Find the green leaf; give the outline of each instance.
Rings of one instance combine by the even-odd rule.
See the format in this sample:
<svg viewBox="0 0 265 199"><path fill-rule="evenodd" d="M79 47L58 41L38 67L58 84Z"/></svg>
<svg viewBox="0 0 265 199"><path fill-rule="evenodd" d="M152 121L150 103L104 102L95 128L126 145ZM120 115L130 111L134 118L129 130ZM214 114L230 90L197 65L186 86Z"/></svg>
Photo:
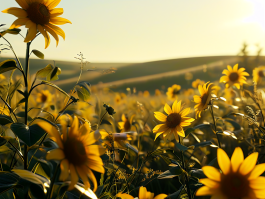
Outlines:
<svg viewBox="0 0 265 199"><path fill-rule="evenodd" d="M180 175L184 172L185 172L180 166L176 166L174 167L173 167L159 175L157 178L160 179L167 179L175 177Z"/></svg>
<svg viewBox="0 0 265 199"><path fill-rule="evenodd" d="M7 33L16 35L20 33L21 29L15 28L11 29L7 29L5 32Z"/></svg>
<svg viewBox="0 0 265 199"><path fill-rule="evenodd" d="M179 143L177 143L175 144L178 149L182 151L185 151L189 149L188 147L184 146Z"/></svg>
<svg viewBox="0 0 265 199"><path fill-rule="evenodd" d="M0 140L0 146L2 146L6 144L7 142L7 140L3 137L1 135Z"/></svg>
<svg viewBox="0 0 265 199"><path fill-rule="evenodd" d="M32 53L38 57L38 58L43 59L44 59L44 54L41 52L37 50L32 50Z"/></svg>
<svg viewBox="0 0 265 199"><path fill-rule="evenodd" d="M79 98L83 101L87 101L90 97L91 93L90 88L90 84L87 82L81 82L77 84L75 88L77 92Z"/></svg>
<svg viewBox="0 0 265 199"><path fill-rule="evenodd" d="M17 65L15 60L9 59L7 60L6 60L0 63L0 74L11 70L17 69Z"/></svg>
<svg viewBox="0 0 265 199"><path fill-rule="evenodd" d="M59 79L58 75L62 74L61 73L61 69L59 67L55 67L52 71L51 74L47 77L47 81L54 81Z"/></svg>
<svg viewBox="0 0 265 199"><path fill-rule="evenodd" d="M13 123L12 119L11 118L11 117L4 115L0 115L0 125L7 125L5 124Z"/></svg>
<svg viewBox="0 0 265 199"><path fill-rule="evenodd" d="M50 177L52 176L52 169L53 167L51 163L47 161L42 159L38 159L38 161L42 167L42 168L46 174Z"/></svg>
<svg viewBox="0 0 265 199"><path fill-rule="evenodd" d="M54 87L55 88L62 93L68 97L70 97L66 92L54 84L50 82L46 81L42 81L42 84L48 85Z"/></svg>
<svg viewBox="0 0 265 199"><path fill-rule="evenodd" d="M15 174L10 172L0 172L0 194L2 194L10 189L11 189L18 185L19 178L20 177Z"/></svg>
<svg viewBox="0 0 265 199"><path fill-rule="evenodd" d="M34 144L38 141L39 141L42 136L46 133L43 129L36 124L33 125L28 127L28 126L22 123L13 123L11 126L11 130L25 143L29 146L35 145Z"/></svg>
<svg viewBox="0 0 265 199"><path fill-rule="evenodd" d="M42 79L47 77L52 71L54 67L50 64L49 63L46 67L40 70L36 73L36 78L38 79Z"/></svg>
<svg viewBox="0 0 265 199"><path fill-rule="evenodd" d="M199 147L203 147L208 146L212 144L214 144L210 141L205 141L207 142L202 142L195 144L194 143L195 148Z"/></svg>
<svg viewBox="0 0 265 199"><path fill-rule="evenodd" d="M199 179L203 178L207 178L206 177L202 169L198 169L194 170L191 170L190 172L190 176L195 177Z"/></svg>
<svg viewBox="0 0 265 199"><path fill-rule="evenodd" d="M185 138L189 136L188 135L194 131L196 129L192 128L189 128L185 130Z"/></svg>
<svg viewBox="0 0 265 199"><path fill-rule="evenodd" d="M234 128L235 131L238 130L242 129L241 128L241 127L238 123L234 121L229 119L225 119L225 122L227 122L231 124Z"/></svg>
<svg viewBox="0 0 265 199"><path fill-rule="evenodd" d="M183 185L182 185L179 190L167 196L165 199L178 199L184 187Z"/></svg>

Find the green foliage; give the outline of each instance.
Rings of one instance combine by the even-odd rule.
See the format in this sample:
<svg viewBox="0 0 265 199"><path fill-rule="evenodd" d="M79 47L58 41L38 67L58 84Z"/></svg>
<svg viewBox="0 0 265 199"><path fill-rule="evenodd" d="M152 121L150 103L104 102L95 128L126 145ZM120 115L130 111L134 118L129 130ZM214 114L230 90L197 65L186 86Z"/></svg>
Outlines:
<svg viewBox="0 0 265 199"><path fill-rule="evenodd" d="M17 69L17 65L15 60L7 59L9 60L6 60L0 63L0 74L2 74L2 73L16 69Z"/></svg>

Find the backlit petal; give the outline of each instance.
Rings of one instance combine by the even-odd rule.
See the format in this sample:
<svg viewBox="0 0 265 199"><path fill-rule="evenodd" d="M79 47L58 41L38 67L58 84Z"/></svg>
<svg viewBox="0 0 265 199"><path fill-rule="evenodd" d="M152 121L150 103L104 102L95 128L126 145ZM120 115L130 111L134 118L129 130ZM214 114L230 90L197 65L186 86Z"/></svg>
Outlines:
<svg viewBox="0 0 265 199"><path fill-rule="evenodd" d="M68 134L69 137L76 136L80 135L78 128L79 128L79 121L77 116L74 116L74 119L71 126L69 130L69 136Z"/></svg>
<svg viewBox="0 0 265 199"><path fill-rule="evenodd" d="M160 194L155 197L153 198L156 199L164 199L168 196L165 194Z"/></svg>
<svg viewBox="0 0 265 199"><path fill-rule="evenodd" d="M27 16L27 12L24 10L20 8L13 7L6 9L1 12L11 14L19 18L26 18Z"/></svg>
<svg viewBox="0 0 265 199"><path fill-rule="evenodd" d="M63 150L62 150L58 148L59 149L54 149L48 152L46 156L46 159L49 160L63 160L65 158L65 154L64 154Z"/></svg>
<svg viewBox="0 0 265 199"><path fill-rule="evenodd" d="M119 193L115 196L118 197L120 197L122 199L134 199L134 197L128 194L124 193Z"/></svg>
<svg viewBox="0 0 265 199"><path fill-rule="evenodd" d="M177 102L179 101L175 100L172 106L172 109L173 113L179 113L181 109L181 101Z"/></svg>
<svg viewBox="0 0 265 199"><path fill-rule="evenodd" d="M50 16L51 18L56 17L63 14L64 11L63 8L56 8L50 11Z"/></svg>
<svg viewBox="0 0 265 199"><path fill-rule="evenodd" d="M215 188L219 187L219 183L213 180L206 178L202 179L200 179L199 182L205 185L210 188Z"/></svg>
<svg viewBox="0 0 265 199"><path fill-rule="evenodd" d="M23 25L25 25L28 20L30 19L27 18L18 18L18 19L14 21L12 25L11 24L10 29L17 28L18 28Z"/></svg>
<svg viewBox="0 0 265 199"><path fill-rule="evenodd" d="M261 189L257 190L253 190L256 196L256 198L263 198L264 199L265 197L265 189Z"/></svg>
<svg viewBox="0 0 265 199"><path fill-rule="evenodd" d="M61 173L60 174L59 180L62 181L66 181L68 179L69 175L69 165L70 167L69 162L67 159L63 159L60 164Z"/></svg>
<svg viewBox="0 0 265 199"><path fill-rule="evenodd" d="M156 119L162 122L166 122L167 116L160 112L154 112L154 115Z"/></svg>
<svg viewBox="0 0 265 199"><path fill-rule="evenodd" d="M230 171L230 160L226 153L223 149L219 148L217 150L217 158L219 166L222 171L225 175L229 173Z"/></svg>
<svg viewBox="0 0 265 199"><path fill-rule="evenodd" d="M74 186L78 181L79 180L78 175L75 168L73 164L70 164L70 168L71 182L68 188L68 190L70 190L74 189Z"/></svg>
<svg viewBox="0 0 265 199"><path fill-rule="evenodd" d="M255 179L262 174L265 170L265 163L261 163L263 164L256 165L252 171L251 172L248 178L250 180Z"/></svg>
<svg viewBox="0 0 265 199"><path fill-rule="evenodd" d="M45 24L45 27L49 27L51 29L58 35L60 35L65 41L65 34L63 30L57 26L51 24L47 24L46 26Z"/></svg>
<svg viewBox="0 0 265 199"><path fill-rule="evenodd" d="M26 0L16 0L17 3L25 10L29 9L28 8L28 4Z"/></svg>
<svg viewBox="0 0 265 199"><path fill-rule="evenodd" d="M215 193L214 190L209 188L210 187L204 186L200 188L199 188L196 193L196 196L200 196L211 195Z"/></svg>
<svg viewBox="0 0 265 199"><path fill-rule="evenodd" d="M54 17L50 19L50 23L57 25L63 25L67 23L73 24L71 23L72 22L67 19L60 17Z"/></svg>
<svg viewBox="0 0 265 199"><path fill-rule="evenodd" d="M168 115L172 113L172 111L169 105L166 103L164 107L164 110Z"/></svg>
<svg viewBox="0 0 265 199"><path fill-rule="evenodd" d="M94 186L93 191L95 192L97 189L97 181L93 173L89 168L87 171L87 173L89 178L92 182Z"/></svg>
<svg viewBox="0 0 265 199"><path fill-rule="evenodd" d="M48 9L51 10L55 8L60 2L62 0L54 0L52 1L51 2L51 3L47 5Z"/></svg>
<svg viewBox="0 0 265 199"><path fill-rule="evenodd" d="M166 125L167 124L158 124L160 125L156 125L153 130L153 133L162 132L166 131L168 128Z"/></svg>
<svg viewBox="0 0 265 199"><path fill-rule="evenodd" d="M90 184L88 180L88 176L87 175L85 171L84 173L84 171L81 167L77 166L76 169L79 176L82 180L84 185L84 189L86 189L90 188Z"/></svg>
<svg viewBox="0 0 265 199"><path fill-rule="evenodd" d="M250 173L254 168L256 164L258 157L258 152L255 152L253 153L246 158L241 165L239 169L239 171L242 175L246 175Z"/></svg>
<svg viewBox="0 0 265 199"><path fill-rule="evenodd" d="M265 177L261 176L262 177L259 177L255 179L249 181L249 184L252 189L264 189L265 192L265 185L264 187L265 183Z"/></svg>
<svg viewBox="0 0 265 199"><path fill-rule="evenodd" d="M146 198L147 189L145 187L141 186L139 190L139 198L144 198L142 199Z"/></svg>
<svg viewBox="0 0 265 199"><path fill-rule="evenodd" d="M29 28L28 31L26 38L25 37L24 42L28 42L34 39L37 33L37 25L30 20L28 20L25 25L27 29L28 28Z"/></svg>
<svg viewBox="0 0 265 199"><path fill-rule="evenodd" d="M231 164L233 172L236 172L241 164L243 163L244 159L244 157L242 149L240 147L236 147L231 158Z"/></svg>
<svg viewBox="0 0 265 199"><path fill-rule="evenodd" d="M215 168L211 166L206 166L202 167L202 169L205 175L209 178L216 181L220 181L221 179L221 174L218 169Z"/></svg>

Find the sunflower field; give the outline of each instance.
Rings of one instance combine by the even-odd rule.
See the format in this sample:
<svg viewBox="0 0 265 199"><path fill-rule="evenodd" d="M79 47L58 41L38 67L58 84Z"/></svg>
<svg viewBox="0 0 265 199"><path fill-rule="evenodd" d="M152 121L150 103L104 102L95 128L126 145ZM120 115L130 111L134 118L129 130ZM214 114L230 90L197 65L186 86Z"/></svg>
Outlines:
<svg viewBox="0 0 265 199"><path fill-rule="evenodd" d="M59 37L65 38L65 32L57 26L72 22L59 16L63 14L63 8L56 8L61 0L16 0L20 7L6 9L1 11L18 17L8 29L0 32L0 44L4 47L0 50L12 50L14 58L0 62L0 198L25 199L62 199L95 198L148 199L186 199L201 198L224 199L248 199L265 198L265 147L265 118L264 114L265 96L263 79L265 70L265 66L253 67L243 67L237 64L224 68L218 80L213 82L197 79L191 82L189 89L182 89L182 85L174 84L164 91L157 88L152 96L149 91L139 92L134 88L128 88L123 92L115 92L109 88L98 88L80 79L86 64L82 52L76 57L80 62L80 73L75 85L70 92L66 92L56 85L62 70L54 64L47 65L34 74L30 74L30 54L35 54L39 59L44 59L44 54L37 50L31 50L31 44L36 37L45 37L45 48L49 47L51 35L59 45ZM24 68L10 41L4 37L8 34L22 36L27 46ZM23 25L28 31L25 37L19 31ZM190 80L190 74L186 74L185 78ZM15 76L15 72L20 74Z"/></svg>

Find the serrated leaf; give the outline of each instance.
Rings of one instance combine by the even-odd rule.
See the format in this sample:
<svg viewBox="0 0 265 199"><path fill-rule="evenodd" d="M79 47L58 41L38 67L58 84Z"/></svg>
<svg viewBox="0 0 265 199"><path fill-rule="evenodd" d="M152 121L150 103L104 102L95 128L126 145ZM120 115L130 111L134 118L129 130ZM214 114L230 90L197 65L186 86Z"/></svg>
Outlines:
<svg viewBox="0 0 265 199"><path fill-rule="evenodd" d="M17 65L15 60L9 59L7 60L6 60L0 63L0 74L11 70L17 69Z"/></svg>
<svg viewBox="0 0 265 199"><path fill-rule="evenodd" d="M38 58L43 59L44 59L44 54L41 52L37 50L32 50L32 53L38 57Z"/></svg>
<svg viewBox="0 0 265 199"><path fill-rule="evenodd" d="M22 123L13 123L10 128L19 138L20 139L29 146L35 145L34 144L38 141L39 141L42 136L46 133L43 129L36 124L32 125L33 126L28 126Z"/></svg>

